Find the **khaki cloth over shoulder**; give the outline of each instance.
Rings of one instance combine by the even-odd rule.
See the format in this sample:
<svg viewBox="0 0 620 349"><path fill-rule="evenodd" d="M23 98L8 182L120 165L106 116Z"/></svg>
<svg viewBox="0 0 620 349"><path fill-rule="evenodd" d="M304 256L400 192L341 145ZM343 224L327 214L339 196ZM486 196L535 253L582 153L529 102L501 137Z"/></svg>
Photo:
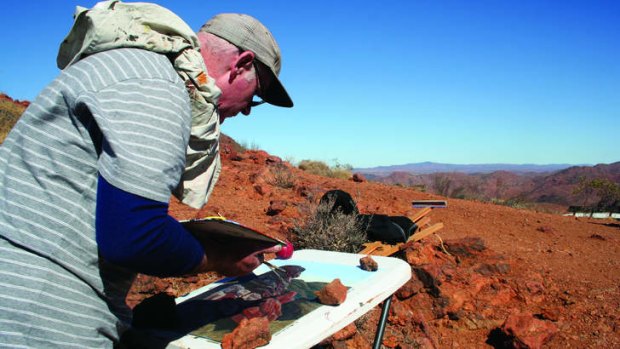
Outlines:
<svg viewBox="0 0 620 349"><path fill-rule="evenodd" d="M57 66L62 69L91 54L118 48L140 48L167 55L179 75L186 85L192 105L192 124L190 138L186 153L186 166L179 185L173 194L186 204L195 208L200 208L205 204L217 181L221 170L221 163L219 153L219 139L220 131L219 116L216 106L221 92L207 72L204 61L199 51L200 45L197 37L188 25L171 11L157 5L148 3L123 3L117 0L99 2L90 10L80 7L76 9L74 26L61 45L57 59Z"/></svg>

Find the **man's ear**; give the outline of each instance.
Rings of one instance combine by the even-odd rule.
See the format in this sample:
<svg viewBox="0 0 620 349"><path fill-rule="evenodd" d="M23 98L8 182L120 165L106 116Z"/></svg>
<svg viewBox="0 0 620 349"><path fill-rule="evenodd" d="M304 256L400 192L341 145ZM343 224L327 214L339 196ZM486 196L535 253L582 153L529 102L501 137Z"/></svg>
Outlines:
<svg viewBox="0 0 620 349"><path fill-rule="evenodd" d="M255 58L255 54L250 51L244 51L231 63L230 82L238 75L244 72L242 71L247 71L251 70Z"/></svg>

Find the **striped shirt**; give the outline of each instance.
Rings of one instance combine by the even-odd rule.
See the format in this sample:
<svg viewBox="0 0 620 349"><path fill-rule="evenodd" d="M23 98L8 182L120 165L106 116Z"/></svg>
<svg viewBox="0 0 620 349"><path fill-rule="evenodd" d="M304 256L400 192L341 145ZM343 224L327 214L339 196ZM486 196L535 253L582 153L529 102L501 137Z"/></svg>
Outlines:
<svg viewBox="0 0 620 349"><path fill-rule="evenodd" d="M24 113L0 148L0 347L33 348L61 347L65 348L112 347L131 319L131 313L125 304L125 298L134 276L132 272L110 264L99 258L95 237L95 212L97 180L99 173L111 184L127 192L161 202L167 202L173 189L178 184L185 165L185 152L189 137L191 118L189 98L185 86L165 56L139 49L117 49L92 55L65 69L51 84L46 87Z"/></svg>

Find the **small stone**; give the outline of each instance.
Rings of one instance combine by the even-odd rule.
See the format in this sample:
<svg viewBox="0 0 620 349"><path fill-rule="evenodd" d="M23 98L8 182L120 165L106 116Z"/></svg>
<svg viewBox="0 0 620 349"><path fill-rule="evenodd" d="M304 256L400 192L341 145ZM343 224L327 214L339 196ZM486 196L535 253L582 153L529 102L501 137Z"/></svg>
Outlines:
<svg viewBox="0 0 620 349"><path fill-rule="evenodd" d="M360 259L360 265L361 269L368 271L373 271L373 272L378 270L378 263L370 256L365 256Z"/></svg>
<svg viewBox="0 0 620 349"><path fill-rule="evenodd" d="M366 182L368 180L362 174L356 173L352 176L351 180L358 183Z"/></svg>
<svg viewBox="0 0 620 349"><path fill-rule="evenodd" d="M287 202L279 200L275 200L270 202L270 206L268 208L266 212L267 215L272 216L276 215L280 213L285 210L287 206Z"/></svg>
<svg viewBox="0 0 620 349"><path fill-rule="evenodd" d="M551 233L549 234L555 233L555 229L553 227L544 225L542 225L538 227L537 226L536 230L543 233Z"/></svg>

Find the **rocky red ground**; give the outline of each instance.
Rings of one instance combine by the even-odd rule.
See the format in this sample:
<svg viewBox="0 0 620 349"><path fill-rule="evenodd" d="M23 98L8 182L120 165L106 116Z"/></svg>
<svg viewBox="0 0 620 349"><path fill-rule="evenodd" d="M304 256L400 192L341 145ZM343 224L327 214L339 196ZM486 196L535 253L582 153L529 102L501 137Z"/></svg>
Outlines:
<svg viewBox="0 0 620 349"><path fill-rule="evenodd" d="M444 228L437 235L426 238L398 255L412 265L413 277L394 297L383 344L387 348L489 348L495 347L552 348L619 348L620 341L620 221L579 219L472 201L449 199L447 208L433 210L430 215L432 222L443 222ZM411 200L443 198L409 189L364 181L344 180L315 176L294 168L275 157L260 151L235 152L233 144L224 142L224 166L221 178L207 206L198 212L172 201L171 214L180 219L196 218L218 214L282 237L289 237L290 228L301 223L326 190L343 189L354 197L361 212L411 216L418 210L411 207ZM140 275L127 301L133 306L149 295L162 291L178 296L215 280L217 275L206 274L183 279L156 279ZM370 348L381 309L376 308L323 344L328 347L345 348Z"/></svg>

